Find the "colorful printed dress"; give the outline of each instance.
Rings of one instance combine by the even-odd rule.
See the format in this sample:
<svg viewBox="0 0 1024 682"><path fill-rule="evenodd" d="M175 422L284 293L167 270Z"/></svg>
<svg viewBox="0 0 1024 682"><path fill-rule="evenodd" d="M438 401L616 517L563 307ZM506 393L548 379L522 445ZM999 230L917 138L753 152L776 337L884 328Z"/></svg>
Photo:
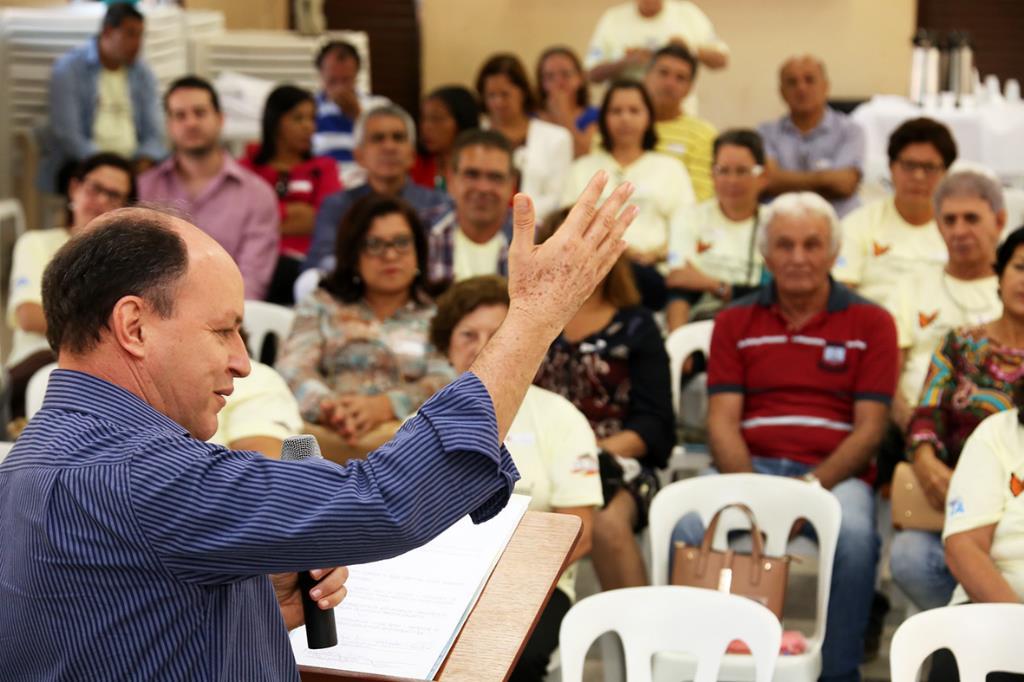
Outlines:
<svg viewBox="0 0 1024 682"><path fill-rule="evenodd" d="M932 444L938 457L950 467L955 466L966 439L984 418L1014 407L1014 386L1024 375L1024 349L1004 347L988 336L984 326L950 330L932 357L919 402L908 429L908 454L924 441Z"/></svg>

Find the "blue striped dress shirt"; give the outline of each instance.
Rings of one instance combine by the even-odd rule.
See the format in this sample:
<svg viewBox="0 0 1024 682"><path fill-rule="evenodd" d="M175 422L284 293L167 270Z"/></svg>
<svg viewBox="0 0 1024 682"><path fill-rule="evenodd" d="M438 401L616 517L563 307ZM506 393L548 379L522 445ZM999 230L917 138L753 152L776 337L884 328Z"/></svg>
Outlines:
<svg viewBox="0 0 1024 682"><path fill-rule="evenodd" d="M299 680L294 659L268 574L366 562L391 557L425 543L469 512L477 523L491 517L506 504L518 475L505 448L499 445L493 405L479 378L467 373L429 400L392 440L367 459L343 467L325 460L278 462L250 452L235 452L193 439L181 427L126 390L84 373L56 370L50 380L45 401L0 468L0 678L15 680Z"/></svg>

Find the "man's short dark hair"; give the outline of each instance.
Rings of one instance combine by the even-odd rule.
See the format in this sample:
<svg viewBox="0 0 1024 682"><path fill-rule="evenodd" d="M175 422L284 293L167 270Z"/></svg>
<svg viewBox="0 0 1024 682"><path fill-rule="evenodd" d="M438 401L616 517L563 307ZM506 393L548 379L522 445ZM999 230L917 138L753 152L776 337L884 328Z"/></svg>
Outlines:
<svg viewBox="0 0 1024 682"><path fill-rule="evenodd" d="M751 152L756 164L764 166L765 160L765 155L763 141L759 133L751 129L730 129L718 135L713 143L713 153L712 162L714 162L721 147L727 145L747 148Z"/></svg>
<svg viewBox="0 0 1024 682"><path fill-rule="evenodd" d="M328 42L322 46L317 55L314 62L318 71L321 69L323 62L329 54L334 54L339 60L352 59L356 62L357 72L361 67L361 57L356 47L350 43L345 41L336 40Z"/></svg>
<svg viewBox="0 0 1024 682"><path fill-rule="evenodd" d="M170 317L174 311L174 297L178 284L188 271L188 255L186 245L179 235L171 229L169 217L152 209L117 209L105 215L103 223L70 240L60 249L44 272L42 287L43 306L47 325L47 339L54 352L65 350L75 353L87 352L98 344L116 303L125 296L134 295L145 299L161 317Z"/></svg>
<svg viewBox="0 0 1024 682"><path fill-rule="evenodd" d="M663 57L669 57L680 60L688 64L691 68L691 81L696 79L698 68L698 60L691 52L684 47L676 43L669 43L653 53L649 64L648 69L652 68L657 61Z"/></svg>
<svg viewBox="0 0 1024 682"><path fill-rule="evenodd" d="M144 15L130 2L117 2L110 5L109 6L101 24L101 30L112 29L118 28L127 20L135 20L144 23Z"/></svg>
<svg viewBox="0 0 1024 682"><path fill-rule="evenodd" d="M197 89L206 91L210 96L212 105L215 111L219 113L221 108L218 94L210 82L202 78L195 75L186 75L175 80L171 84L164 95L163 102L165 111L168 111L168 104L170 96L177 90L186 89Z"/></svg>
<svg viewBox="0 0 1024 682"><path fill-rule="evenodd" d="M948 169L957 158L957 146L949 129L943 124L935 120L925 117L920 117L903 122L890 136L887 151L890 163L895 163L904 148L912 144L924 143L932 145L943 159L943 165Z"/></svg>
<svg viewBox="0 0 1024 682"><path fill-rule="evenodd" d="M469 147L479 146L502 151L507 154L509 161L509 174L514 173L513 154L513 147L505 136L494 130L480 128L467 130L459 134L453 144L450 163L453 171L458 170L460 156L462 151Z"/></svg>

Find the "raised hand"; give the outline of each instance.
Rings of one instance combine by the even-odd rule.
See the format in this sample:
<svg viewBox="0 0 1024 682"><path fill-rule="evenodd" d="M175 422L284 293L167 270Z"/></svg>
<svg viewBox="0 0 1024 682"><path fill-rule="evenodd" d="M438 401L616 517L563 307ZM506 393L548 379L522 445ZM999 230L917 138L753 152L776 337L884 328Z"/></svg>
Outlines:
<svg viewBox="0 0 1024 682"><path fill-rule="evenodd" d="M534 244L535 222L533 204L527 195L519 194L514 198L514 235L509 250L509 276L510 312L521 313L543 329L556 336L603 279L626 248L626 244L621 238L639 210L634 206L623 207L635 188L629 183L621 184L598 209L596 205L608 180L605 171L599 171L589 182L562 226L542 245Z"/></svg>

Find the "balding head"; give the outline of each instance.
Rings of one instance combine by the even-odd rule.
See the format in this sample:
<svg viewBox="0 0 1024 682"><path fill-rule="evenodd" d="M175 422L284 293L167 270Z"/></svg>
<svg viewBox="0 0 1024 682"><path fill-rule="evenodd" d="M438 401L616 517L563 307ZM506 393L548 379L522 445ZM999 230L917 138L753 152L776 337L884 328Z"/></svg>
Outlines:
<svg viewBox="0 0 1024 682"><path fill-rule="evenodd" d="M43 295L50 344L58 353L61 366L94 374L131 391L199 438L208 439L217 428L216 414L232 390L233 379L249 373L249 360L240 333L243 310L243 281L235 263L218 243L187 221L152 209L139 207L108 212L88 225L81 235L71 239L58 253L44 274Z"/></svg>
<svg viewBox="0 0 1024 682"><path fill-rule="evenodd" d="M791 115L795 118L815 117L822 114L827 103L828 89L828 81L825 64L819 59L811 55L800 55L789 58L784 62L779 71L780 93L790 110Z"/></svg>
<svg viewBox="0 0 1024 682"><path fill-rule="evenodd" d="M188 251L175 218L149 209L127 208L108 212L90 222L82 234L72 239L59 251L46 269L43 280L43 305L47 323L47 338L55 352L86 353L99 342L115 304L124 296L135 295L147 300L157 313L167 316L172 315L176 290L188 269Z"/></svg>

